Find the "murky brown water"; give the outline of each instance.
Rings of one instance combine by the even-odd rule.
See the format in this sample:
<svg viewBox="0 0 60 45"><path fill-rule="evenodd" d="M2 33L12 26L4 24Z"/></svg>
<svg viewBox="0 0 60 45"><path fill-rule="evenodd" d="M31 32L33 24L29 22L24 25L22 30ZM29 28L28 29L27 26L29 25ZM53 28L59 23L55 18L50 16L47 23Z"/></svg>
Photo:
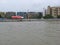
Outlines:
<svg viewBox="0 0 60 45"><path fill-rule="evenodd" d="M34 21L35 22L32 21L30 22L0 22L0 45L60 45L60 21L36 21L38 22Z"/></svg>

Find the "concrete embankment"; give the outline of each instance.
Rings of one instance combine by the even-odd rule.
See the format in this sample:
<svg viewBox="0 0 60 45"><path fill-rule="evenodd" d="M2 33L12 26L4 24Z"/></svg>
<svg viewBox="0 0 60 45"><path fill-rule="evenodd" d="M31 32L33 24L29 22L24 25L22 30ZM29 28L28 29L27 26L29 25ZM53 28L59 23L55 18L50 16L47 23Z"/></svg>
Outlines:
<svg viewBox="0 0 60 45"><path fill-rule="evenodd" d="M15 22L26 21L60 21L60 19L0 19L0 22Z"/></svg>

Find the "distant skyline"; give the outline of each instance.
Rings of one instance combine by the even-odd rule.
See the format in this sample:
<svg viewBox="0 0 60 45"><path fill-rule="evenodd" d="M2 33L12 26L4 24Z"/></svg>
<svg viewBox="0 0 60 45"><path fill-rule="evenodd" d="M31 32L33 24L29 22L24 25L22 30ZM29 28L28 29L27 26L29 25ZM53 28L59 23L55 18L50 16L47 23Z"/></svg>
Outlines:
<svg viewBox="0 0 60 45"><path fill-rule="evenodd" d="M47 8L48 5L53 6L60 6L60 0L0 0L0 11L5 11L3 12L11 11L20 12L18 11L25 12L29 12L27 11L36 12L42 12L43 10L43 8Z"/></svg>

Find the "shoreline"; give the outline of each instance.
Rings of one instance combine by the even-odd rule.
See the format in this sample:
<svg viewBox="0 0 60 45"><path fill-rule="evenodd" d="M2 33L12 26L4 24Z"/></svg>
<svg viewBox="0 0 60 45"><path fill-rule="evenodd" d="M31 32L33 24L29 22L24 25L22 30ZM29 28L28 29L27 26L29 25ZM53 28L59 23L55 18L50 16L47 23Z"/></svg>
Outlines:
<svg viewBox="0 0 60 45"><path fill-rule="evenodd" d="M60 21L60 19L0 19L0 22L18 22L29 21Z"/></svg>

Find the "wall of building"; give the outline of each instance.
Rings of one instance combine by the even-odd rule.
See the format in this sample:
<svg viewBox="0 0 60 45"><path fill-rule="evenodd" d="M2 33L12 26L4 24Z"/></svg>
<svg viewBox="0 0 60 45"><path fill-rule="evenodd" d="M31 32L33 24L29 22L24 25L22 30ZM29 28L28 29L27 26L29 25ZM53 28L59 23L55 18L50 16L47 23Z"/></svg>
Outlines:
<svg viewBox="0 0 60 45"><path fill-rule="evenodd" d="M6 18L13 16L16 16L16 12L6 12Z"/></svg>
<svg viewBox="0 0 60 45"><path fill-rule="evenodd" d="M57 17L57 15L60 15L60 7L52 7L48 6L47 10L45 11L47 15L48 14L51 15L55 17Z"/></svg>
<svg viewBox="0 0 60 45"><path fill-rule="evenodd" d="M17 15L22 16L25 18L23 19L27 19L27 12L17 12Z"/></svg>
<svg viewBox="0 0 60 45"><path fill-rule="evenodd" d="M28 19L37 19L40 13L41 12L30 12L26 13L28 14Z"/></svg>

